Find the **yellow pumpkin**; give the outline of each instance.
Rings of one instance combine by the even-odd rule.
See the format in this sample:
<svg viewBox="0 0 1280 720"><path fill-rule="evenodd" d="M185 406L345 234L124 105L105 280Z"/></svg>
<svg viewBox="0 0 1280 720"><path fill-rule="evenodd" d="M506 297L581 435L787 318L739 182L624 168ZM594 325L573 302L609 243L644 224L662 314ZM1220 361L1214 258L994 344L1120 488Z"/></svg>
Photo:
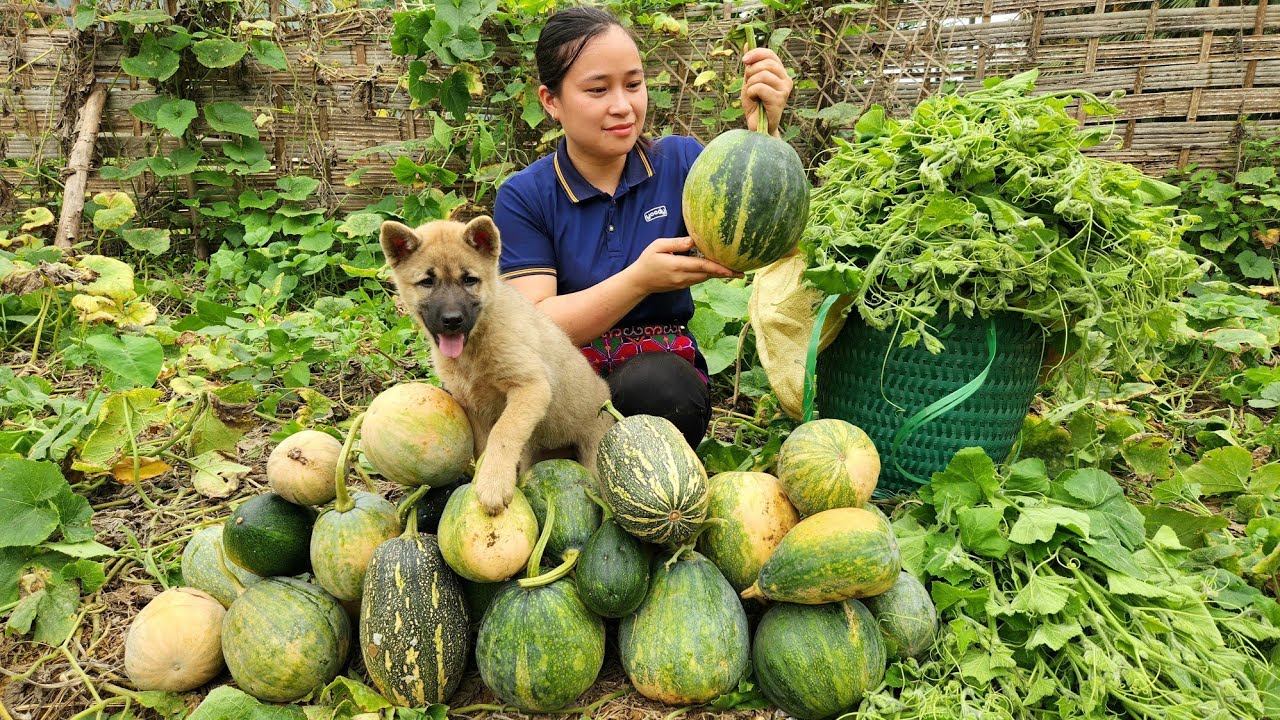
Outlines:
<svg viewBox="0 0 1280 720"><path fill-rule="evenodd" d="M124 661L127 674L138 690L188 691L207 683L219 674L224 666L221 644L222 621L226 611L218 601L205 592L192 588L179 587L167 590L156 597L135 617L126 636Z"/></svg>
<svg viewBox="0 0 1280 720"><path fill-rule="evenodd" d="M335 484L335 474L343 444L328 434L314 430L303 430L288 437L275 447L269 457L266 468L267 479L272 490L288 501L300 505L322 505L334 499L336 493Z"/></svg>

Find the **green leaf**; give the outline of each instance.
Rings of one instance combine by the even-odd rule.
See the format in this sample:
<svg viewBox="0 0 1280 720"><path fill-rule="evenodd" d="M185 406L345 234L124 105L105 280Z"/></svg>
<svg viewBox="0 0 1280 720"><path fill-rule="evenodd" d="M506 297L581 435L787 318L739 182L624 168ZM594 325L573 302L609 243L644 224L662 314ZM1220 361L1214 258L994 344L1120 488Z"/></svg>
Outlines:
<svg viewBox="0 0 1280 720"><path fill-rule="evenodd" d="M129 335L119 336L98 334L89 337L86 342L94 351L101 366L110 371L129 383L131 387L151 387L155 382L162 368L164 356L162 346L155 338Z"/></svg>
<svg viewBox="0 0 1280 720"><path fill-rule="evenodd" d="M709 347L701 347L707 363L709 375L715 375L732 366L737 358L737 337L721 336Z"/></svg>
<svg viewBox="0 0 1280 720"><path fill-rule="evenodd" d="M1056 506L1034 506L1023 510L1009 534L1009 541L1023 545L1029 545L1039 542L1049 542L1060 527L1088 540L1091 522L1089 516L1083 513L1069 508Z"/></svg>
<svg viewBox="0 0 1280 720"><path fill-rule="evenodd" d="M277 71L287 70L288 66L287 58L281 49L274 41L256 38L249 41L249 46L255 59L260 63Z"/></svg>
<svg viewBox="0 0 1280 720"><path fill-rule="evenodd" d="M1073 593L1074 580L1056 575L1032 574L1029 580L1015 596L1011 606L1014 611L1029 615L1049 616L1060 612L1065 608Z"/></svg>
<svg viewBox="0 0 1280 720"><path fill-rule="evenodd" d="M1111 593L1118 595L1124 595L1140 597L1150 599L1162 599L1176 597L1173 593L1138 578L1119 573L1107 572L1108 588Z"/></svg>
<svg viewBox="0 0 1280 720"><path fill-rule="evenodd" d="M340 675L321 691L320 700L323 705L335 708L335 715L342 712L345 706L354 713L374 713L380 710L395 707L392 703L368 686L358 681Z"/></svg>
<svg viewBox="0 0 1280 720"><path fill-rule="evenodd" d="M307 720L303 710L295 705L275 705L262 703L240 690L224 685L213 689L187 720Z"/></svg>
<svg viewBox="0 0 1280 720"><path fill-rule="evenodd" d="M1137 509L1145 519L1145 530L1150 537L1163 528L1171 529L1181 543L1189 547L1199 547L1204 545L1204 538L1208 533L1228 527L1229 523L1228 519L1220 515L1197 515L1174 508L1161 506L1142 506Z"/></svg>
<svg viewBox="0 0 1280 720"><path fill-rule="evenodd" d="M121 68L130 76L141 79L154 79L162 81L171 77L179 69L180 61L178 53L160 44L156 39L153 33L148 32L144 37L137 55L121 59Z"/></svg>
<svg viewBox="0 0 1280 720"><path fill-rule="evenodd" d="M1204 333L1205 339L1211 342L1217 348L1233 354L1238 354L1255 349L1270 349L1271 343L1265 335L1255 330L1243 328L1233 328L1225 327L1210 330Z"/></svg>
<svg viewBox="0 0 1280 720"><path fill-rule="evenodd" d="M464 120L470 101L467 74L461 68L453 72L440 88L439 98L442 104L451 114L455 120Z"/></svg>
<svg viewBox="0 0 1280 720"><path fill-rule="evenodd" d="M1019 461L1009 467L1007 480L1004 485L1005 492L1023 494L1046 494L1049 490L1050 484L1045 462L1038 458L1028 458Z"/></svg>
<svg viewBox="0 0 1280 720"><path fill-rule="evenodd" d="M73 491L68 485L52 501L58 513L60 530L64 541L68 544L91 550L92 546L82 545L94 539L95 533L91 523L93 511L87 499ZM65 550L66 554L82 557L89 557L86 555L77 555L70 550ZM46 543L45 547L52 547L54 543Z"/></svg>
<svg viewBox="0 0 1280 720"><path fill-rule="evenodd" d="M1170 477L1173 472L1172 444L1168 439L1158 435L1148 435L1136 440L1126 439L1121 447L1121 454L1136 474L1142 477L1152 477L1163 479Z"/></svg>
<svg viewBox="0 0 1280 720"><path fill-rule="evenodd" d="M1111 475L1095 468L1086 468L1065 473L1058 478L1058 482L1067 493L1077 500L1089 506L1095 506L1116 495L1122 493L1119 485Z"/></svg>
<svg viewBox="0 0 1280 720"><path fill-rule="evenodd" d="M115 550L94 540L89 540L73 543L47 542L41 546L75 558L85 559L113 555Z"/></svg>
<svg viewBox="0 0 1280 720"><path fill-rule="evenodd" d="M111 394L101 406L95 428L80 448L79 457L72 465L73 469L92 474L108 474L123 457L125 448L141 433L164 420L166 413L165 408L156 404L162 393L159 389L140 388ZM133 435L128 434L131 427Z"/></svg>
<svg viewBox="0 0 1280 720"><path fill-rule="evenodd" d="M141 27L151 24L165 24L171 22L173 18L165 10L158 8L146 8L112 13L102 17L101 21L113 23L125 23L137 27Z"/></svg>
<svg viewBox="0 0 1280 720"><path fill-rule="evenodd" d="M971 552L991 558L1002 558L1010 547L1009 541L1003 537L1000 531L1003 515L1003 508L987 507L976 508L966 507L960 509L957 513L961 542Z"/></svg>
<svg viewBox="0 0 1280 720"><path fill-rule="evenodd" d="M347 216L343 223L339 225L337 229L352 238L368 237L378 233L385 218L380 213L358 212Z"/></svg>
<svg viewBox="0 0 1280 720"><path fill-rule="evenodd" d="M693 318L688 322L688 328L693 334L699 345L710 344L723 335L727 320L708 308L700 308L695 311Z"/></svg>
<svg viewBox="0 0 1280 720"><path fill-rule="evenodd" d="M19 586L22 574L32 554L28 546L13 546L9 547L0 547L0 605L9 605L18 601L19 597Z"/></svg>
<svg viewBox="0 0 1280 720"><path fill-rule="evenodd" d="M191 123L197 116L197 111L195 103L186 99L175 99L169 98L156 110L154 124L168 132L175 137L182 137Z"/></svg>
<svg viewBox="0 0 1280 720"><path fill-rule="evenodd" d="M260 136L251 114L237 103L225 101L220 101L208 104L204 110L204 117L209 126L215 130L226 132L256 140Z"/></svg>
<svg viewBox="0 0 1280 720"><path fill-rule="evenodd" d="M215 69L230 67L238 63L248 50L247 46L242 43L224 38L212 38L195 42L191 48L193 53L201 64L208 68Z"/></svg>
<svg viewBox="0 0 1280 720"><path fill-rule="evenodd" d="M158 95L147 100L135 103L129 108L130 114L148 124L157 124L159 109L181 101L162 95Z"/></svg>
<svg viewBox="0 0 1280 720"><path fill-rule="evenodd" d="M130 245L136 249L146 251L157 256L162 255L170 249L170 233L169 229L144 228L123 230L121 234Z"/></svg>
<svg viewBox="0 0 1280 720"><path fill-rule="evenodd" d="M1269 166L1259 166L1238 174L1235 178L1236 182L1250 185L1261 186L1267 186L1277 177L1276 168Z"/></svg>
<svg viewBox="0 0 1280 720"><path fill-rule="evenodd" d="M1252 250L1245 250L1235 255L1235 261L1245 278L1271 280L1274 276L1274 265L1270 259L1259 255Z"/></svg>
<svg viewBox="0 0 1280 720"><path fill-rule="evenodd" d="M83 32L87 30L98 21L95 5L89 2L82 2L74 7L74 25L77 30Z"/></svg>
<svg viewBox="0 0 1280 720"><path fill-rule="evenodd" d="M1055 652L1061 650L1068 642L1082 634L1083 630L1078 620L1071 619L1063 623L1044 622L1035 624L1035 629L1024 647L1029 650L1044 646Z"/></svg>
<svg viewBox="0 0 1280 720"><path fill-rule="evenodd" d="M54 463L30 461L18 458L0 458L0 519L0 547L27 546L36 545L47 539L59 525L59 514L52 500L69 487L58 468Z"/></svg>
<svg viewBox="0 0 1280 720"><path fill-rule="evenodd" d="M1206 452L1199 462L1183 471L1183 476L1190 482L1198 484L1203 495L1208 496L1227 494L1236 494L1245 492L1252 469L1253 460L1250 451L1234 446L1227 446Z"/></svg>
<svg viewBox="0 0 1280 720"><path fill-rule="evenodd" d="M314 178L294 176L278 178L276 185L281 190L280 197L287 201L302 202L310 198L319 186L320 182Z"/></svg>
<svg viewBox="0 0 1280 720"><path fill-rule="evenodd" d="M195 171L204 156L200 148L190 147L186 148L176 148L166 156L147 158L148 165L158 177L171 177L187 175Z"/></svg>
<svg viewBox="0 0 1280 720"><path fill-rule="evenodd" d="M950 462L945 470L934 473L930 485L936 502L940 505L954 507L972 507L984 498L989 499L995 496L999 489L999 481L996 476L994 464L981 448L972 447L960 450Z"/></svg>
<svg viewBox="0 0 1280 720"><path fill-rule="evenodd" d="M53 646L60 646L76 627L76 617L80 602L79 588L73 583L59 580L51 580L39 594L43 594L39 604L35 625L34 640Z"/></svg>

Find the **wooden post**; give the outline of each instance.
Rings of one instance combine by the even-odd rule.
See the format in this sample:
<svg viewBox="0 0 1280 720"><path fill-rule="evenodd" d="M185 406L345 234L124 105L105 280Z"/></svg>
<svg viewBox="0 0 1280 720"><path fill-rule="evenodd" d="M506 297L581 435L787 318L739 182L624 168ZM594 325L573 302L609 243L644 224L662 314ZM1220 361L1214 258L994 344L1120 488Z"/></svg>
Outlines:
<svg viewBox="0 0 1280 720"><path fill-rule="evenodd" d="M95 83L94 88L81 110L77 125L76 138L67 167L73 173L68 179L64 188L62 212L55 242L56 247L70 248L79 237L81 216L83 211L89 170L107 92L107 85Z"/></svg>

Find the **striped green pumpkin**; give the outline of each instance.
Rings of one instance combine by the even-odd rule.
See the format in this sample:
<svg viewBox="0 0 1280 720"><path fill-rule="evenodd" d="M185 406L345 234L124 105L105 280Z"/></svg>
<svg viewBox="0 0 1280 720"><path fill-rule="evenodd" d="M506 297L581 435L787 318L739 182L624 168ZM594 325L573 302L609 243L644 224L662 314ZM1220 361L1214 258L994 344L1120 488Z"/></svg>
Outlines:
<svg viewBox="0 0 1280 720"><path fill-rule="evenodd" d="M291 702L332 681L345 664L351 645L351 631L347 613L333 597L316 586L289 577L270 577L249 586L232 604L225 615L222 628L222 648L227 667L241 689L259 699L274 702Z"/></svg>
<svg viewBox="0 0 1280 720"><path fill-rule="evenodd" d="M938 629L937 611L928 591L920 581L908 572L902 571L892 587L878 595L866 598L863 602L878 622L888 656L892 659L903 659L920 656L932 646Z"/></svg>
<svg viewBox="0 0 1280 720"><path fill-rule="evenodd" d="M698 552L685 550L670 568L664 557L656 561L649 592L635 613L623 619L619 627L619 652L623 667L635 689L648 698L675 705L702 703L735 689L749 666L749 634L746 614L732 587L716 567Z"/></svg>
<svg viewBox="0 0 1280 720"><path fill-rule="evenodd" d="M804 519L788 533L761 569L757 582L741 594L745 598L764 597L775 601L806 604L818 604L876 595L888 590L897 579L901 568L901 558L891 527L880 517L862 508L839 508L822 512Z"/></svg>
<svg viewBox="0 0 1280 720"><path fill-rule="evenodd" d="M379 690L400 705L417 707L446 702L458 687L466 668L469 641L467 604L459 580L444 562L434 536L417 534L415 528L411 533L386 541L374 552L365 576L360 621L360 643L367 672Z"/></svg>
<svg viewBox="0 0 1280 720"><path fill-rule="evenodd" d="M561 558L568 549L581 550L601 523L602 511L600 506L588 496L587 492L598 484L587 468L576 462L566 459L553 459L536 463L519 477L517 486L522 490L541 528L545 522L548 503L556 503L556 521L552 529L545 551L547 557Z"/></svg>
<svg viewBox="0 0 1280 720"><path fill-rule="evenodd" d="M351 507L345 511L334 508L323 512L317 520L311 535L310 554L312 569L317 584L340 600L347 601L360 600L365 574L373 552L379 545L400 534L401 529L396 507L380 495L367 492L354 492L350 496Z"/></svg>
<svg viewBox="0 0 1280 720"><path fill-rule="evenodd" d="M605 500L619 526L643 541L658 544L682 544L693 536L705 519L707 507L707 476L699 459L676 427L668 419L647 415L635 415L619 420L604 436L599 446L597 466Z"/></svg>
<svg viewBox="0 0 1280 720"><path fill-rule="evenodd" d="M682 200L683 215L688 231L703 255L731 269L742 272L759 268L778 260L796 247L808 219L810 186L803 165L796 151L786 142L760 132L737 129L723 133L708 144L691 167L684 184Z"/></svg>
<svg viewBox="0 0 1280 720"><path fill-rule="evenodd" d="M222 545L223 526L217 525L199 530L193 534L182 554L181 567L184 585L204 591L216 599L225 607L229 607L239 594L239 590L220 568L217 555ZM243 585L248 586L259 581L261 577L231 562L225 565Z"/></svg>
<svg viewBox="0 0 1280 720"><path fill-rule="evenodd" d="M710 478L708 519L720 520L698 535L697 548L719 568L736 591L742 591L754 583L761 568L790 529L799 522L799 515L787 498L778 479L769 474L756 472L722 472Z"/></svg>
<svg viewBox="0 0 1280 720"><path fill-rule="evenodd" d="M583 605L573 580L566 577L544 586L528 588L512 583L505 586L492 601L481 622L476 651L476 662L484 682L503 703L513 705L527 712L547 712L564 708L594 684L604 661L605 628L602 620Z"/></svg>
<svg viewBox="0 0 1280 720"><path fill-rule="evenodd" d="M776 604L767 611L756 630L752 654L754 678L768 699L789 715L800 720L823 720L854 710L866 692L879 686L886 669L886 652L875 620L867 609L855 599L842 602L819 605Z"/></svg>
<svg viewBox="0 0 1280 720"><path fill-rule="evenodd" d="M843 420L828 418L805 423L796 428L784 442L778 454L777 473L790 500L802 515L809 516L829 509L847 507L862 507L871 497L876 487L881 467L879 454L870 438L859 428Z"/></svg>
<svg viewBox="0 0 1280 720"><path fill-rule="evenodd" d="M582 602L592 611L604 617L620 618L633 613L647 594L650 575L650 560L644 544L621 528L613 518L606 518L584 547L577 562L575 577Z"/></svg>

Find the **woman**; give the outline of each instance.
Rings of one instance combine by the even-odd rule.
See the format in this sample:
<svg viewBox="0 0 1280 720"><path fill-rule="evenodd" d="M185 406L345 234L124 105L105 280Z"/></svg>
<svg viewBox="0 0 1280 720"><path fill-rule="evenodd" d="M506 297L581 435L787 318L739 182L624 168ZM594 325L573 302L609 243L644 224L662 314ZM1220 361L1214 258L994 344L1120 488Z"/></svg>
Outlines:
<svg viewBox="0 0 1280 720"><path fill-rule="evenodd" d="M493 216L502 237L501 270L504 278L561 327L608 380L616 408L624 415L644 413L668 417L694 448L701 441L711 417L705 363L686 327L694 309L689 287L708 279L741 276L717 263L688 253L694 248L682 219L681 198L684 180L702 145L690 137L668 136L650 142L643 134L648 100L644 71L634 37L607 10L574 6L554 14L542 30L536 49L542 107L565 131L558 149L506 180L497 194ZM775 52L760 47L743 55L745 70L741 101L748 128L755 130L758 103L765 105L770 130L775 136L792 84Z"/></svg>

